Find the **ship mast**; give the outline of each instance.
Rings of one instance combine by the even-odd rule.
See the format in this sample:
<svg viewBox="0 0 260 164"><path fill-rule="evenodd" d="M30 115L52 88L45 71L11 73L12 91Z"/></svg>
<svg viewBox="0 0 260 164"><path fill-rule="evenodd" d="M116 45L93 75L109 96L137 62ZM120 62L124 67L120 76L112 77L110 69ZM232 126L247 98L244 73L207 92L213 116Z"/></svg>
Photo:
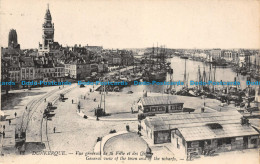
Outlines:
<svg viewBox="0 0 260 164"><path fill-rule="evenodd" d="M152 67L151 54L150 55L150 63L149 61L150 65L150 69ZM153 45L153 50L152 53L154 57L154 43Z"/></svg>
<svg viewBox="0 0 260 164"><path fill-rule="evenodd" d="M184 88L186 85L186 58L185 60L185 65L184 78Z"/></svg>
<svg viewBox="0 0 260 164"><path fill-rule="evenodd" d="M200 65L198 65L198 82L202 81L201 80L201 74L200 69ZM201 85L199 85L199 90L201 90Z"/></svg>
<svg viewBox="0 0 260 164"><path fill-rule="evenodd" d="M158 69L158 41L157 43L157 48L156 59L157 63L156 61L157 71Z"/></svg>

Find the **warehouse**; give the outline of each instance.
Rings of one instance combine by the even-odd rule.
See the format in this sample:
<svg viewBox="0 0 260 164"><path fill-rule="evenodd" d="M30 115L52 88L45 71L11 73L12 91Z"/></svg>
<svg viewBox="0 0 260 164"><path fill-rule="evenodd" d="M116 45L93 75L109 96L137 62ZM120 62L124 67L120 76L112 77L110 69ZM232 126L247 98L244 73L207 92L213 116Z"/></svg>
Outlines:
<svg viewBox="0 0 260 164"><path fill-rule="evenodd" d="M153 113L157 114L162 113L173 113L182 112L183 110L183 102L178 100L177 96L152 96L150 97L144 97L140 98L138 102L137 101L139 113L140 112L145 113Z"/></svg>
<svg viewBox="0 0 260 164"><path fill-rule="evenodd" d="M205 153L205 151L214 150L214 152L219 152L235 150L240 149L253 148L257 147L259 143L259 133L246 121L241 119L242 115L236 111L232 112L224 112L202 113L195 113L191 114L183 113L167 114L163 114L147 117L141 122L142 130L142 134L147 136L155 144L171 143L173 149L180 151L186 158L189 154L194 153L200 155Z"/></svg>

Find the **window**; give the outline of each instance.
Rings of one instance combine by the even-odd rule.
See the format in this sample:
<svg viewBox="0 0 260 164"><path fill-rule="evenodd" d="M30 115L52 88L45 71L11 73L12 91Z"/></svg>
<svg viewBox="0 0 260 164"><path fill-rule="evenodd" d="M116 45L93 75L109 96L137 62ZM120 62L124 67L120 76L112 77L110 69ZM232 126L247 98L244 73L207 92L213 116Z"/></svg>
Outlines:
<svg viewBox="0 0 260 164"><path fill-rule="evenodd" d="M191 146L191 142L187 142L187 147L190 148Z"/></svg>
<svg viewBox="0 0 260 164"><path fill-rule="evenodd" d="M226 144L231 144L231 138L227 138L223 139L223 142Z"/></svg>
<svg viewBox="0 0 260 164"><path fill-rule="evenodd" d="M251 139L251 144L257 144L257 139Z"/></svg>
<svg viewBox="0 0 260 164"><path fill-rule="evenodd" d="M163 107L158 107L158 111L163 111Z"/></svg>
<svg viewBox="0 0 260 164"><path fill-rule="evenodd" d="M199 141L199 147L204 147L205 142L203 141Z"/></svg>
<svg viewBox="0 0 260 164"><path fill-rule="evenodd" d="M151 111L153 112L156 111L157 107L151 107Z"/></svg>
<svg viewBox="0 0 260 164"><path fill-rule="evenodd" d="M208 140L206 141L207 145L211 145L211 140Z"/></svg>
<svg viewBox="0 0 260 164"><path fill-rule="evenodd" d="M149 108L144 108L144 112L149 112L150 111Z"/></svg>
<svg viewBox="0 0 260 164"><path fill-rule="evenodd" d="M218 139L220 140L217 140L217 145L220 146L224 143L223 142L222 139Z"/></svg>

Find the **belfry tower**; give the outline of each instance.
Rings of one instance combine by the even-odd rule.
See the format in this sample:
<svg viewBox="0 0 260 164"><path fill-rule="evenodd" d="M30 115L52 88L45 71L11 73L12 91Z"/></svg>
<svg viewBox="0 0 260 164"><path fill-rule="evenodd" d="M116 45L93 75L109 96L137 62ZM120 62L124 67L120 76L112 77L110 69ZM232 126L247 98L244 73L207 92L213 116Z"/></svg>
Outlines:
<svg viewBox="0 0 260 164"><path fill-rule="evenodd" d="M42 26L43 30L43 34L42 37L43 41L42 42L43 46L47 46L49 43L53 43L54 39L54 23L52 23L52 19L51 14L49 8L49 3L48 5L44 19L44 22Z"/></svg>
<svg viewBox="0 0 260 164"><path fill-rule="evenodd" d="M44 18L44 23L42 25L42 32L43 30L42 37L42 43L39 43L39 50L38 48L39 55L44 55L46 53L50 53L57 45L54 41L54 23L52 23L52 17L49 9L49 5L48 3L47 8Z"/></svg>

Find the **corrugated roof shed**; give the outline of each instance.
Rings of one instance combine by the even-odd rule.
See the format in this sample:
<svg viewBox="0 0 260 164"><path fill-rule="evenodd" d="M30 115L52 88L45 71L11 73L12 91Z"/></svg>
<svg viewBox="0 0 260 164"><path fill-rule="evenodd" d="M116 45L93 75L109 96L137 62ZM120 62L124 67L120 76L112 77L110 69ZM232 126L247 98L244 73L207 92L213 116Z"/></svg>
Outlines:
<svg viewBox="0 0 260 164"><path fill-rule="evenodd" d="M205 140L207 139L222 138L242 136L255 135L259 135L259 133L250 126L240 124L240 118L243 116L239 112L235 111L230 112L224 112L202 113L196 113L190 114L186 113L182 113L162 114L154 116L148 117L144 120L145 124L149 127L154 131L170 130L177 129L181 132L186 141ZM206 125L210 123L215 123L219 124L224 128L216 129L212 129Z"/></svg>
<svg viewBox="0 0 260 164"><path fill-rule="evenodd" d="M152 96L150 97L142 97L141 99L142 103L144 106L149 105L158 105L169 104L180 103L184 103L178 99L177 96Z"/></svg>
<svg viewBox="0 0 260 164"><path fill-rule="evenodd" d="M233 137L245 136L254 135L259 135L259 133L250 126L245 125L243 126L240 124L224 124L222 129L211 129L207 126L194 127L186 128L181 128L177 129L179 130L186 141L194 141L212 139L224 138Z"/></svg>
<svg viewBox="0 0 260 164"><path fill-rule="evenodd" d="M146 125L151 128L155 131L162 129L160 128L165 126L169 129L175 129L183 127L192 127L204 125L208 123L218 123L223 124L236 123L240 123L240 119L242 116L239 112L235 111L233 112L223 112L203 113L195 113L191 114L185 113L180 113L162 114L150 117L147 117L145 120Z"/></svg>

